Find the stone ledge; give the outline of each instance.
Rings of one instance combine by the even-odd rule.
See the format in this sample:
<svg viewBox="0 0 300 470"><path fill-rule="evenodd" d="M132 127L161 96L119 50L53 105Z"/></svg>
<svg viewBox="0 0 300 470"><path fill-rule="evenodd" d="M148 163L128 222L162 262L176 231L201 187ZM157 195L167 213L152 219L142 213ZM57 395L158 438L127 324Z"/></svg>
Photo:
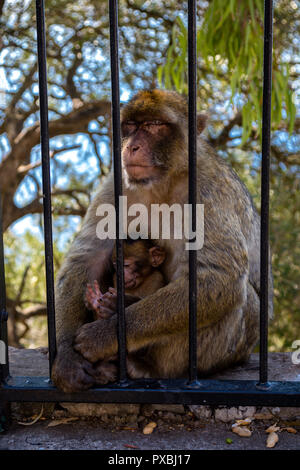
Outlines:
<svg viewBox="0 0 300 470"><path fill-rule="evenodd" d="M49 368L47 354L47 348L27 349L20 349L9 347L9 352L10 372L12 376L47 376L49 373ZM293 364L291 358L291 353L269 353L269 380L272 381L282 380L287 381L300 381L300 365ZM250 356L250 360L245 364L232 368L210 376L211 379L234 380L254 380L258 379L259 369L259 355L254 353Z"/></svg>
<svg viewBox="0 0 300 470"><path fill-rule="evenodd" d="M130 422L134 421L140 415L149 417L154 414L167 413L175 418L187 413L188 408L181 405L161 405L111 404L90 404L64 403L56 404L52 403L44 405L44 416L51 416L55 413L65 414L69 416L98 417L107 421L111 417L115 419L124 419ZM241 407L221 407L199 406L189 406L190 411L199 419L204 420L212 419L228 423L240 418L251 417L258 419L268 419L279 418L287 420L300 418L300 408L262 408L239 406ZM12 376L47 376L49 372L48 360L45 348L31 349L18 349L9 347L10 372ZM274 381L278 380L289 381L300 381L300 365L294 365L291 360L291 353L270 353L269 358L269 380ZM212 379L233 380L257 380L259 371L259 354L252 354L248 363L241 366L235 367L211 376ZM40 411L41 407L40 403L15 403L13 409L16 416L30 416ZM61 408L55 411L57 407Z"/></svg>

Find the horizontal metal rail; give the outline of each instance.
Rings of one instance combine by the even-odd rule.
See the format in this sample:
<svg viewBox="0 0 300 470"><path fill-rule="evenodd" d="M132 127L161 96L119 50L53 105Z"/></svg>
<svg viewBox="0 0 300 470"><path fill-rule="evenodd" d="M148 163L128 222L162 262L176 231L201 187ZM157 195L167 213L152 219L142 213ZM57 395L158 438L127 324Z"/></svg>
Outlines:
<svg viewBox="0 0 300 470"><path fill-rule="evenodd" d="M29 401L36 402L77 402L88 403L92 402L111 403L151 403L219 405L236 406L275 406L273 405L295 407L300 406L300 382L269 382L269 388L264 390L257 387L257 381L249 380L214 380L210 379L198 380L198 387L189 387L187 380L162 380L158 381L150 379L132 381L128 381L126 386L113 384L99 388L94 388L83 392L65 393L55 388L49 381L49 377L13 377L8 380L0 391L0 400L12 402L16 401L25 402Z"/></svg>

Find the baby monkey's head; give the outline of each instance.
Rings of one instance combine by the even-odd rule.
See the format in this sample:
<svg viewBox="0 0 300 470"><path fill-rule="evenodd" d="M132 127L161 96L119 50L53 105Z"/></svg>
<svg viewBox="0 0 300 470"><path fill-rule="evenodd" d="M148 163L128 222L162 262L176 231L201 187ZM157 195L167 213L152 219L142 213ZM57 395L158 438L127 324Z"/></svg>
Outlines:
<svg viewBox="0 0 300 470"><path fill-rule="evenodd" d="M165 251L158 246L153 244L152 240L146 240L138 239L136 240L128 239L123 242L124 260L124 277L125 289L134 289L141 285L151 273L163 263L165 259ZM113 250L112 261L116 271L116 245Z"/></svg>

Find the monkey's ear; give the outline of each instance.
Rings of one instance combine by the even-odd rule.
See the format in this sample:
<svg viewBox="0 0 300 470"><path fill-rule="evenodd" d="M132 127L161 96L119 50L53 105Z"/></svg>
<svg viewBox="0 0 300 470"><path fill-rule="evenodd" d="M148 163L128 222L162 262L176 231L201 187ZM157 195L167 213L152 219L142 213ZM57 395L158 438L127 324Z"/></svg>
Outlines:
<svg viewBox="0 0 300 470"><path fill-rule="evenodd" d="M208 117L206 114L198 114L197 117L197 133L200 134L202 133L206 126L207 121Z"/></svg>
<svg viewBox="0 0 300 470"><path fill-rule="evenodd" d="M160 248L161 247L156 246L149 249L150 263L153 267L157 267L163 263L165 259L165 251Z"/></svg>

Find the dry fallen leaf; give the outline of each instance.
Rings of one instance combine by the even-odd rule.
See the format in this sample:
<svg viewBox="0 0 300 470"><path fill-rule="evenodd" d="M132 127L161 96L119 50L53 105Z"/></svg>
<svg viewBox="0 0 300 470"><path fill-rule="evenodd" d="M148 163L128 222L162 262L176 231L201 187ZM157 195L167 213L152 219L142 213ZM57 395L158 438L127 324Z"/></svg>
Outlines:
<svg viewBox="0 0 300 470"><path fill-rule="evenodd" d="M123 444L124 447L132 449L139 449L139 447L134 445L127 444Z"/></svg>
<svg viewBox="0 0 300 470"><path fill-rule="evenodd" d="M67 418L60 419L58 420L54 420L49 423L47 427L52 427L57 426L62 424L66 424L72 421L78 420L78 417L69 417Z"/></svg>
<svg viewBox="0 0 300 470"><path fill-rule="evenodd" d="M239 426L246 426L250 424L251 424L252 420L252 418L244 418L246 419L237 420L236 423Z"/></svg>
<svg viewBox="0 0 300 470"><path fill-rule="evenodd" d="M25 426L30 426L36 423L42 416L44 409L44 407L43 404L40 412L36 417L32 417L35 418L30 422L18 422L18 424Z"/></svg>
<svg viewBox="0 0 300 470"><path fill-rule="evenodd" d="M143 434L151 434L157 425L155 422L151 422L149 423L145 426L143 430Z"/></svg>
<svg viewBox="0 0 300 470"><path fill-rule="evenodd" d="M261 420L269 420L274 418L274 416L270 413L258 413L254 414L254 419Z"/></svg>
<svg viewBox="0 0 300 470"><path fill-rule="evenodd" d="M273 426L268 427L265 432L268 433L270 433L280 431L280 427L275 425L271 425Z"/></svg>
<svg viewBox="0 0 300 470"><path fill-rule="evenodd" d="M267 440L266 447L271 448L273 448L276 444L278 442L279 438L276 432L271 432L268 437Z"/></svg>
<svg viewBox="0 0 300 470"><path fill-rule="evenodd" d="M237 425L233 425L232 427L232 431L241 437L250 437L252 434L251 430L250 430L246 427L241 427Z"/></svg>
<svg viewBox="0 0 300 470"><path fill-rule="evenodd" d="M287 432L296 434L297 432L298 431L294 428L290 427L285 427L287 428L283 428L283 430L287 431Z"/></svg>

